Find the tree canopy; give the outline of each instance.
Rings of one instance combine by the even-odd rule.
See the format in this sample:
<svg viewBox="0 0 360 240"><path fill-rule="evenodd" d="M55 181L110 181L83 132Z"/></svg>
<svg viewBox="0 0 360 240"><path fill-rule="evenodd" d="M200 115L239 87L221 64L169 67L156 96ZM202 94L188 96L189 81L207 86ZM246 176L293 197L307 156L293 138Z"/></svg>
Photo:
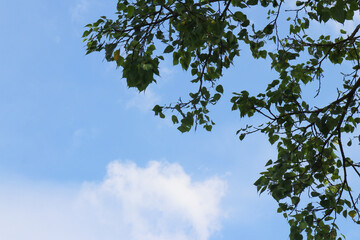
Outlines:
<svg viewBox="0 0 360 240"><path fill-rule="evenodd" d="M341 25L359 15L360 4L358 0L302 0L296 1L269 0L118 0L115 20L104 16L95 22L87 25L83 37L87 47L87 54L98 51L104 51L106 60L117 64L122 70L122 76L130 86L144 92L150 84L155 82L159 75L159 63L169 56L174 65L179 65L193 76L189 81L197 85L197 91L189 93L188 100L154 107L153 112L162 118L170 114L173 122L181 132L186 132L197 126L202 126L210 132L214 124L210 116L209 106L217 103L225 90L220 83L224 69L235 67L234 62L240 55L241 48L249 48L254 59L267 58L278 75L277 79L264 79L264 91L253 96L245 89L241 92L234 92L231 101L233 111L239 111L241 117L263 116L263 122L259 125L247 125L237 131L241 141L249 134L259 132L267 135L269 142L277 146L277 158L266 162L266 169L255 183L258 192L268 191L279 204L277 212L282 213L290 225L290 239L344 239L336 221L339 217L347 218L356 224L360 224L359 200L360 196L354 187L360 176L360 161L349 157L348 150L351 145L359 142L360 78L358 72L360 68L360 23L347 32L340 27L335 34L322 35L313 29L315 25L327 28L335 24ZM322 81L338 81L343 86L337 89L337 96L326 104L319 106L303 96L304 88L318 82L316 91L320 91ZM251 22L253 11L267 12L266 18L258 24ZM329 77L328 71L334 71L334 65L340 65L339 77Z"/></svg>

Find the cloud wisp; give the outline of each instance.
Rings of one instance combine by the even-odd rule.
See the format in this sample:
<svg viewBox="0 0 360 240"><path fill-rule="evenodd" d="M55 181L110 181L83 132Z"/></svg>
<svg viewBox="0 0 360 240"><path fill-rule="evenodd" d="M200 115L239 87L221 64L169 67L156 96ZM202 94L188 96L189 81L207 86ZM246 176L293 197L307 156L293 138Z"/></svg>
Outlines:
<svg viewBox="0 0 360 240"><path fill-rule="evenodd" d="M75 5L70 8L70 12L72 21L76 22L80 22L84 20L84 16L85 14L89 9L89 0L78 0Z"/></svg>
<svg viewBox="0 0 360 240"><path fill-rule="evenodd" d="M50 239L55 240L66 239L70 240L81 239L96 240L100 239L163 240L207 240L216 231L220 229L220 224L223 214L221 207L221 201L226 191L226 183L218 178L213 177L203 181L193 181L189 175L185 173L180 165L151 161L146 167L142 168L131 162L125 163L114 161L108 165L107 174L103 181L98 183L85 183L79 188L71 188L60 186L25 186L21 184L14 184L17 186L1 185L0 189L4 197L0 198L0 223L2 227L0 234L0 239L15 240L25 239L32 240L41 240Z"/></svg>
<svg viewBox="0 0 360 240"><path fill-rule="evenodd" d="M150 90L152 89L148 89L143 93L135 93L135 92L131 95L133 95L126 103L126 109L136 108L142 112L144 112L142 113L148 112L159 102L161 98L152 91Z"/></svg>

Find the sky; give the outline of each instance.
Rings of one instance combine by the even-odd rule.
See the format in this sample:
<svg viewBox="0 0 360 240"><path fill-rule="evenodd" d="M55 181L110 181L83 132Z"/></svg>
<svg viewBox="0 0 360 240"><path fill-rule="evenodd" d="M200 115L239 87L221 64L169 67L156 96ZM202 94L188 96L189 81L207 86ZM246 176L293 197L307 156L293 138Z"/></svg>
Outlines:
<svg viewBox="0 0 360 240"><path fill-rule="evenodd" d="M175 101L181 96L187 96L190 75L165 60L160 67L161 78L144 93L139 94L136 90L127 88L120 69L105 61L102 54L85 55L85 47L81 37L85 25L97 20L100 15L112 16L115 10L116 1L104 0L66 0L62 1L32 0L0 0L0 23L3 36L0 43L0 239L13 240L61 240L101 240L125 239L134 240L164 240L277 239L288 239L289 230L286 221L276 212L277 204L267 193L259 196L253 185L268 160L276 156L276 152L263 135L253 135L240 142L234 132L248 123L235 112L231 112L231 92L246 89L255 94L265 88L264 79L274 80L276 76L273 72L264 70L270 66L268 61L252 59L246 49L241 51L242 56L233 68L226 72L222 80L225 91L225 95L218 105L212 109L212 116L216 124L211 134L202 130L181 134L168 119L163 120L155 117L151 109L156 104L164 104ZM359 229L345 223L344 232L350 240L360 235Z"/></svg>

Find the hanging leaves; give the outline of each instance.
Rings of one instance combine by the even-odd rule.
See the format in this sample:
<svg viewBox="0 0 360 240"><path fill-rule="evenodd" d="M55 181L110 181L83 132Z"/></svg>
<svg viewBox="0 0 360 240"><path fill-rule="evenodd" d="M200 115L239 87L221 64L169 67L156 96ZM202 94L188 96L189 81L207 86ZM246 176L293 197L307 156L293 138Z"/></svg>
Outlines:
<svg viewBox="0 0 360 240"><path fill-rule="evenodd" d="M358 134L360 98L359 92L360 82L359 74L360 64L360 24L347 32L341 29L337 35L320 35L311 27L315 24L327 27L335 22L342 24L347 20L352 20L360 8L358 0L322 0L296 1L296 6L292 9L281 0L244 0L236 1L200 0L196 1L152 0L141 0L133 1L119 0L117 6L117 19L113 20L102 16L96 23L86 25L83 36L88 52L104 51L106 61L115 61L128 85L144 92L149 85L156 82L159 75L159 63L167 57L175 64L192 74L191 82L198 85L197 91L188 93L188 99L162 106L157 105L153 108L154 114L164 119L168 111L172 112L171 119L181 133L187 132L199 125L210 132L215 123L210 119L209 106L214 105L221 99L224 89L219 82L224 70L231 67L241 48L249 48L255 59L261 58L271 60L271 68L278 73L277 79L264 79L264 92L253 96L247 91L235 92L231 100L232 110L239 111L240 118L258 116L264 118L260 125L245 126L237 131L240 140L244 140L247 135L257 132L267 135L269 142L278 148L277 159L267 161L266 168L255 183L259 193L268 191L279 204L278 212L283 214L290 226L290 239L343 239L336 222L339 216L350 217L356 224L360 224L359 195L351 189L349 175L360 177L360 164L347 155L346 150L360 140ZM337 97L322 105L306 100L302 89L317 81L319 86L315 91L318 96L325 75L332 64L353 68L351 72L341 72L342 76L334 81L343 82L343 89L336 89ZM266 9L268 13L267 23L259 25L251 22L246 10L250 7L254 9Z"/></svg>

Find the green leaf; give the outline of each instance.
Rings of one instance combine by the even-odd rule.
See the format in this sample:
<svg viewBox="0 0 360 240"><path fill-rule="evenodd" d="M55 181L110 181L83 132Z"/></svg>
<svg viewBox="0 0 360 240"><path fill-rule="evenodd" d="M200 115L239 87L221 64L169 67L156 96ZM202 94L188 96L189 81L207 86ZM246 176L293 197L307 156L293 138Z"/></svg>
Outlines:
<svg viewBox="0 0 360 240"><path fill-rule="evenodd" d="M265 167L266 166L268 166L272 164L273 163L271 159L266 163Z"/></svg>
<svg viewBox="0 0 360 240"><path fill-rule="evenodd" d="M184 133L189 131L190 129L190 128L184 125L180 125L177 129L181 132Z"/></svg>
<svg viewBox="0 0 360 240"><path fill-rule="evenodd" d="M325 8L321 14L319 14L320 18L320 21L326 22L330 19L331 15L331 13L329 9L327 7L326 10Z"/></svg>
<svg viewBox="0 0 360 240"><path fill-rule="evenodd" d="M116 49L117 44L109 44L105 45L105 57L107 61L112 61L113 59L113 54L115 47Z"/></svg>
<svg viewBox="0 0 360 240"><path fill-rule="evenodd" d="M180 54L177 52L173 52L173 65L178 65L179 61Z"/></svg>
<svg viewBox="0 0 360 240"><path fill-rule="evenodd" d="M239 139L242 140L245 138L246 134L240 134Z"/></svg>
<svg viewBox="0 0 360 240"><path fill-rule="evenodd" d="M172 122L175 124L179 123L178 118L174 115L172 115Z"/></svg>
<svg viewBox="0 0 360 240"><path fill-rule="evenodd" d="M222 85L219 85L216 87L216 91L222 94L223 94L224 90Z"/></svg>
<svg viewBox="0 0 360 240"><path fill-rule="evenodd" d="M239 11L238 11L236 12L235 12L233 16L234 20L238 21L242 21L242 22L246 20L247 20L246 15Z"/></svg>
<svg viewBox="0 0 360 240"><path fill-rule="evenodd" d="M316 192L312 191L314 192L311 192L311 196L314 197L320 196L320 193Z"/></svg>
<svg viewBox="0 0 360 240"><path fill-rule="evenodd" d="M343 0L337 0L336 3L336 5L330 9L331 15L332 18L340 23L344 23L344 22L346 18L346 14L345 5Z"/></svg>
<svg viewBox="0 0 360 240"><path fill-rule="evenodd" d="M204 125L204 127L207 131L211 131L212 129L212 125Z"/></svg>
<svg viewBox="0 0 360 240"><path fill-rule="evenodd" d="M257 5L258 4L258 0L248 0L247 3L249 5Z"/></svg>
<svg viewBox="0 0 360 240"><path fill-rule="evenodd" d="M130 5L131 6L128 6L127 10L129 17L132 17L134 13L135 9L135 7Z"/></svg>
<svg viewBox="0 0 360 240"><path fill-rule="evenodd" d="M164 53L169 53L173 51L174 49L174 47L170 45L169 45L165 48Z"/></svg>
<svg viewBox="0 0 360 240"><path fill-rule="evenodd" d="M279 139L279 136L277 135L270 135L269 137L269 141L272 145L273 144Z"/></svg>
<svg viewBox="0 0 360 240"><path fill-rule="evenodd" d="M355 217L357 212L354 210L352 210L348 212L348 215L352 218L354 218Z"/></svg>

